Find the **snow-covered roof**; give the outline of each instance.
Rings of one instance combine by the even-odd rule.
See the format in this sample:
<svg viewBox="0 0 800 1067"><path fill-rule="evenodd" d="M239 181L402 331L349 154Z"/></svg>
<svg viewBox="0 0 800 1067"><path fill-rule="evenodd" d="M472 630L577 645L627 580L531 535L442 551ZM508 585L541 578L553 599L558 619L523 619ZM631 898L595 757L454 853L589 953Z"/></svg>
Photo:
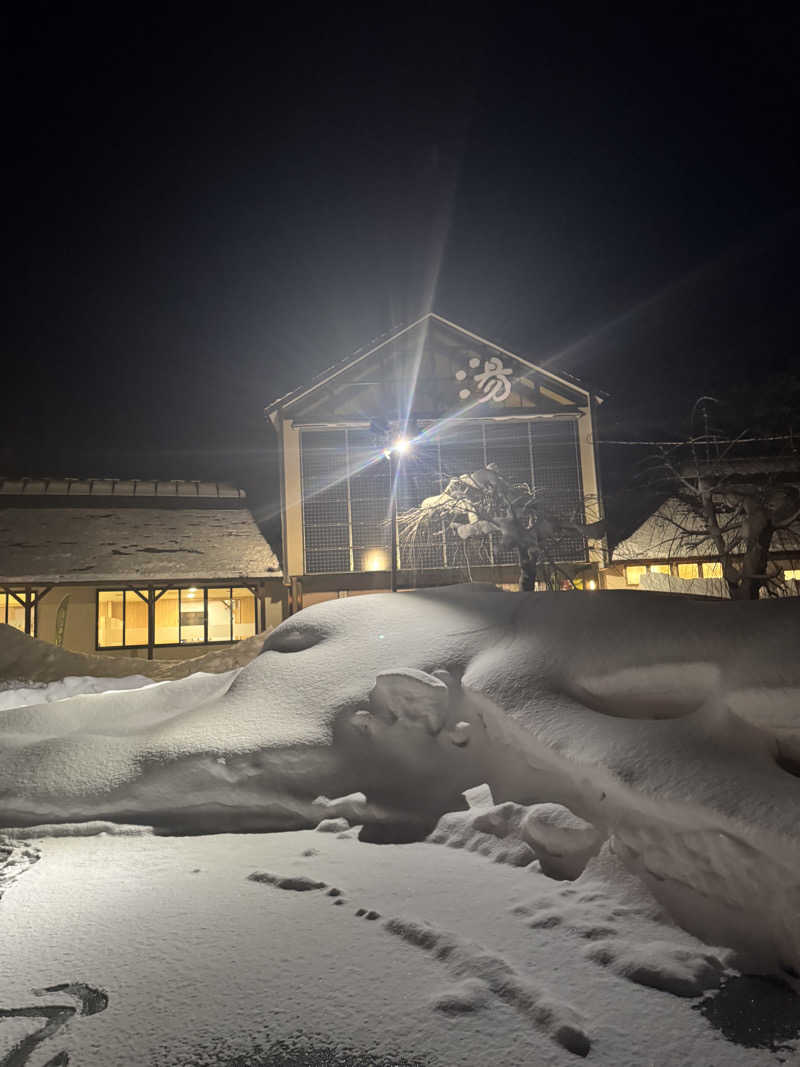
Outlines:
<svg viewBox="0 0 800 1067"><path fill-rule="evenodd" d="M0 497L0 583L112 582L193 579L254 578L280 573L278 560L247 509L240 506L195 507L135 506L115 507L110 498L107 506L76 507L72 506L3 507Z"/></svg>
<svg viewBox="0 0 800 1067"><path fill-rule="evenodd" d="M682 559L702 559L716 556L716 548L711 538L703 537L704 523L685 503L676 498L669 498L627 538L618 544L612 554L612 562L651 561ZM780 530L775 533L772 544L772 552L796 553L800 551L800 536L792 530ZM737 538L730 534L727 539L730 544ZM690 532L682 533L681 528Z"/></svg>

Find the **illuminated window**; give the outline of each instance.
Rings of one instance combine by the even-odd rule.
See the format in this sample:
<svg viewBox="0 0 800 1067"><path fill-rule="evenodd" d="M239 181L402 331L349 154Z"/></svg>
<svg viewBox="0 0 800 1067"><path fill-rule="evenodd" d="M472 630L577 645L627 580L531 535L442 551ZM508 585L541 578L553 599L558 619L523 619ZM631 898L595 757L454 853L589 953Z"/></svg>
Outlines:
<svg viewBox="0 0 800 1067"><path fill-rule="evenodd" d="M256 631L256 609L255 596L249 589L233 587L209 588L188 586L164 591L156 590L154 630L154 644L160 646L232 642L252 636ZM146 591L115 590L97 592L97 647L102 648L147 647L149 611Z"/></svg>
<svg viewBox="0 0 800 1067"><path fill-rule="evenodd" d="M702 570L702 577L705 579L721 579L723 576L721 562L704 562L701 564Z"/></svg>
<svg viewBox="0 0 800 1067"><path fill-rule="evenodd" d="M669 575L671 573L670 564L651 564L648 570L652 573L656 573L665 574Z"/></svg>
<svg viewBox="0 0 800 1067"><path fill-rule="evenodd" d="M256 631L255 624L255 598L252 592L245 588L232 588L231 593L233 605L232 615L233 631L232 636L234 640L241 640L254 635Z"/></svg>
<svg viewBox="0 0 800 1067"><path fill-rule="evenodd" d="M683 579L696 579L698 576L698 565L695 563L679 563L677 566L678 572L678 576Z"/></svg>
<svg viewBox="0 0 800 1067"><path fill-rule="evenodd" d="M639 585L642 577L647 571L647 566L626 566L625 570L626 578L626 583L629 585Z"/></svg>
<svg viewBox="0 0 800 1067"><path fill-rule="evenodd" d="M179 644L179 591L174 588L163 593L155 602L155 645L172 645Z"/></svg>
<svg viewBox="0 0 800 1067"><path fill-rule="evenodd" d="M0 593L0 621L25 633L25 609L24 604L25 594L22 590L15 595L11 593ZM35 633L35 606L31 607L31 633Z"/></svg>
<svg viewBox="0 0 800 1067"><path fill-rule="evenodd" d="M138 593L132 590L98 591L97 610L97 645L102 648L140 646L147 644L148 618L147 592L143 590Z"/></svg>
<svg viewBox="0 0 800 1067"><path fill-rule="evenodd" d="M800 581L800 569L788 569L783 571L783 576L784 580L789 580Z"/></svg>

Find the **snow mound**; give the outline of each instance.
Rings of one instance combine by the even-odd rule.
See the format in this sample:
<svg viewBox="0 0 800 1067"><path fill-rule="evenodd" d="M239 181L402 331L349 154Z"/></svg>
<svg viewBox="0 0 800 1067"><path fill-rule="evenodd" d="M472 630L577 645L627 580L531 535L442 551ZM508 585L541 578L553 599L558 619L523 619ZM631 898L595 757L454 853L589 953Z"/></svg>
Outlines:
<svg viewBox="0 0 800 1067"><path fill-rule="evenodd" d="M497 805L487 803L483 804L466 811L448 813L442 817L427 841L476 852L497 862L523 867L538 859L537 868L550 877L562 879L575 879L582 873L590 859L600 851L605 834L561 805L551 803L525 806L510 802Z"/></svg>
<svg viewBox="0 0 800 1067"><path fill-rule="evenodd" d="M153 679L140 674L126 677L98 678L89 676L77 677L67 677L60 681L38 683L30 686L15 686L7 685L0 687L0 710L34 704L50 703L68 698L76 695L133 689L137 689L153 684Z"/></svg>
<svg viewBox="0 0 800 1067"><path fill-rule="evenodd" d="M442 814L463 808L462 792L486 782L500 805L558 804L577 818L539 811L523 829L499 837L493 817L512 825L521 813L512 807L468 828L508 850L515 835L540 856L564 877L580 868L594 828L684 924L714 942L732 943L760 957L762 965L800 969L800 791L793 767L800 754L800 603L789 600L739 603L608 592L595 595L510 594L473 586L340 599L301 611L269 634L263 653L243 667L118 693L87 694L0 712L0 825L107 820L191 832L308 828L345 814L319 798L364 796L349 803L376 841L428 834Z"/></svg>

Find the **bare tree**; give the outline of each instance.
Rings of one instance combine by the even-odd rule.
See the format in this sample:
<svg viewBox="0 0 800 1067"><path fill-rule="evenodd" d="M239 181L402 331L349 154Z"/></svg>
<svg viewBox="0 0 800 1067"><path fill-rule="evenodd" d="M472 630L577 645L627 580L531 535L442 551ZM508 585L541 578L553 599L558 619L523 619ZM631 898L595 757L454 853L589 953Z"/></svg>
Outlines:
<svg viewBox="0 0 800 1067"><path fill-rule="evenodd" d="M578 534L588 538L602 538L606 529L603 522L583 523L583 501L579 506L580 513L569 519L557 518L552 502L548 507L546 490L538 493L528 484L513 484L506 479L497 465L492 463L482 469L452 477L440 494L428 498L398 516L401 544L411 550L452 529L462 542L482 542L485 546L491 538L497 537L500 547L516 554L520 570L519 587L521 591L533 591L537 582L556 573L572 585L572 581L555 562L559 542L566 536Z"/></svg>
<svg viewBox="0 0 800 1067"><path fill-rule="evenodd" d="M660 484L671 492L670 500L657 513L669 532L670 556L711 556L721 564L722 575L732 599L757 599L763 592L777 596L785 592L781 571L770 561L775 552L792 556L800 545L800 458L791 435L775 435L784 446L777 455L761 456L753 454L753 445L763 448L772 441L754 441L747 431L728 438L712 427L709 410L714 398L702 397L695 403L692 413L692 433L683 443L660 447L650 468Z"/></svg>

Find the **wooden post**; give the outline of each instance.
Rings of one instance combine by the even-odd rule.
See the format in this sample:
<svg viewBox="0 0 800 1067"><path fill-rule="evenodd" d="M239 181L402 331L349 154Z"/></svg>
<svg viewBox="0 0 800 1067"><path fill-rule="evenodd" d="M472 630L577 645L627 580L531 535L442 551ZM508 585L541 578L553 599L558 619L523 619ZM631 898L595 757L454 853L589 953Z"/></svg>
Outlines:
<svg viewBox="0 0 800 1067"><path fill-rule="evenodd" d="M147 659L151 661L154 657L155 631L155 609L156 599L154 586L150 585L147 589L148 619L148 636Z"/></svg>

